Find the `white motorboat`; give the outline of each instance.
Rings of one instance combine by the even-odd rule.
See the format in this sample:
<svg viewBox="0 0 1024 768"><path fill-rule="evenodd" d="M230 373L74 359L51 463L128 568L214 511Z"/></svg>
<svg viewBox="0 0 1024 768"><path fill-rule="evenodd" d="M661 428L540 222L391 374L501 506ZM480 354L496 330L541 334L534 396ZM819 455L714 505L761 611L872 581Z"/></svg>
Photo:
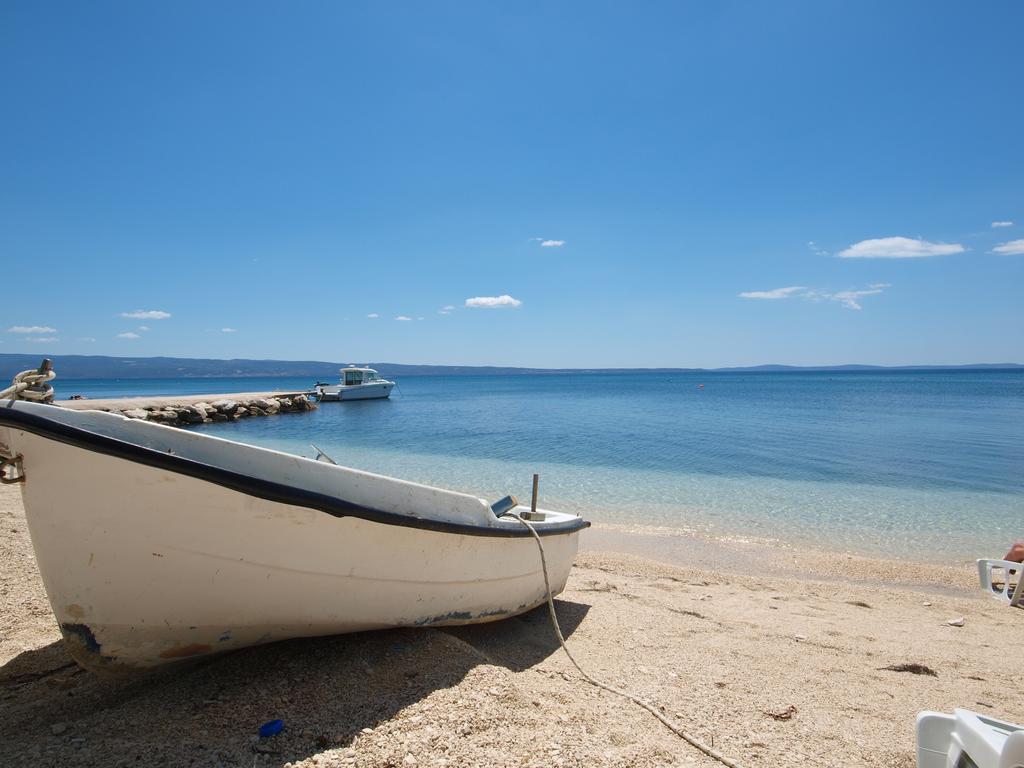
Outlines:
<svg viewBox="0 0 1024 768"><path fill-rule="evenodd" d="M317 383L316 390L319 400L326 401L377 399L388 398L395 383L381 377L376 370L369 368L351 366L340 369L341 376L338 384L332 385Z"/></svg>
<svg viewBox="0 0 1024 768"><path fill-rule="evenodd" d="M214 436L95 411L79 411L38 403L0 399L0 478L21 485L29 530L47 594L71 655L83 666L94 669L139 669L282 639L403 626L443 626L492 621L526 612L547 599L537 543L525 526L479 498L242 444ZM542 538L553 594L563 590L586 522L577 515L547 512L530 523Z"/></svg>

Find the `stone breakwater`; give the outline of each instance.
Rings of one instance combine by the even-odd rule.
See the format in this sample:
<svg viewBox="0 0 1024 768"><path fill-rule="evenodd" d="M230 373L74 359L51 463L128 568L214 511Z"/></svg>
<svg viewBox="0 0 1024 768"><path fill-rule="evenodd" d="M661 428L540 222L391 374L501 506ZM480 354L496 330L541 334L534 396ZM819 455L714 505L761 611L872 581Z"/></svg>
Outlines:
<svg viewBox="0 0 1024 768"><path fill-rule="evenodd" d="M261 397L246 399L223 398L210 401L200 401L186 404L164 403L133 407L101 407L97 409L135 419L151 421L173 426L187 426L220 422L236 421L243 418L274 415L281 413L300 413L316 409L317 405L303 393L291 396Z"/></svg>

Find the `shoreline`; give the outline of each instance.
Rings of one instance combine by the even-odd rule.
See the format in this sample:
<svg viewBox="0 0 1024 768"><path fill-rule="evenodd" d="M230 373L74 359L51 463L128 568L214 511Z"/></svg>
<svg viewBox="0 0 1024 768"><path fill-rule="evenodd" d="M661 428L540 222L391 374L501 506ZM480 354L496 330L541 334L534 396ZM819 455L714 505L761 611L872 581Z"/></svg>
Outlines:
<svg viewBox="0 0 1024 768"><path fill-rule="evenodd" d="M2 486L0 495L0 666L0 713L8 733L0 743L0 763L15 766L147 764L341 768L345 766L717 766L677 738L646 712L582 682L554 642L545 609L491 624L445 629L392 630L289 641L243 650L136 680L107 680L77 669L66 655L36 568L18 488ZM1024 615L972 589L970 569L916 566L849 556L830 574L835 558L801 550L766 551L761 542L706 543L598 527L587 531L565 592L555 599L559 618L574 656L593 675L656 701L676 721L744 765L877 766L913 767L915 713L964 707L1013 721L1024 707L1020 673L992 650L1019 631ZM285 720L285 732L271 740L258 740L255 729L275 717ZM935 676L892 671L906 664L924 664ZM609 552L608 547L633 547L647 556ZM950 627L946 621L964 616L964 627Z"/></svg>
<svg viewBox="0 0 1024 768"><path fill-rule="evenodd" d="M588 532L588 541L581 542L581 551L607 552L639 557L675 567L710 570L721 573L749 574L759 573L775 577L804 581L830 581L849 585L878 586L968 596L979 589L974 560L944 563L864 554L841 549L832 550L805 544L788 544L781 541L734 535L710 536L687 529L637 524L593 523Z"/></svg>

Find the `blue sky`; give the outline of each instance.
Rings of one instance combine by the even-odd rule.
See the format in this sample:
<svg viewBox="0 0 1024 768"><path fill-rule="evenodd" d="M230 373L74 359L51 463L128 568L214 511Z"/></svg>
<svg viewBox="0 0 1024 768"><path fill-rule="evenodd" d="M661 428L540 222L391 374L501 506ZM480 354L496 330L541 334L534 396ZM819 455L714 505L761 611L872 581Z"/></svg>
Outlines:
<svg viewBox="0 0 1024 768"><path fill-rule="evenodd" d="M0 169L0 352L272 358L548 366L712 366L760 364L1024 362L1024 56L1022 3L849 2L589 3L6 3L0 11Z"/></svg>

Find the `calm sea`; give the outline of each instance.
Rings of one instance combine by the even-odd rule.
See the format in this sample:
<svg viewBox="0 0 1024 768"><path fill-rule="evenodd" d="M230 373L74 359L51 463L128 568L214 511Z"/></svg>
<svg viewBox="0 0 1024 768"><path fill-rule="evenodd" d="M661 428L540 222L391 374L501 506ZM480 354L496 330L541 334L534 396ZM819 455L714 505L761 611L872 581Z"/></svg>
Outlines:
<svg viewBox="0 0 1024 768"><path fill-rule="evenodd" d="M947 372L618 374L401 378L391 400L324 404L316 412L203 427L212 434L310 456L314 442L341 464L494 498L510 493L529 499L532 472L540 472L542 505L584 513L594 521L684 528L715 536L747 536L927 560L1000 555L1012 538L1024 538L1024 371ZM79 392L89 397L308 388L309 379L57 380L59 397Z"/></svg>

